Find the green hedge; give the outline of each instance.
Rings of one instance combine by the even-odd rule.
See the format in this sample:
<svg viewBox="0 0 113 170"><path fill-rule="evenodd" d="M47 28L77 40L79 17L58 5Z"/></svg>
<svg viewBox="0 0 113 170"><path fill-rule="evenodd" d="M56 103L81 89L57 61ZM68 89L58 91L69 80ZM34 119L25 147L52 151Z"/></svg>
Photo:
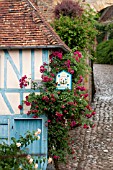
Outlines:
<svg viewBox="0 0 113 170"><path fill-rule="evenodd" d="M109 41L105 41L101 43L97 46L95 54L96 62L96 63L103 64L113 64L113 40L107 40Z"/></svg>

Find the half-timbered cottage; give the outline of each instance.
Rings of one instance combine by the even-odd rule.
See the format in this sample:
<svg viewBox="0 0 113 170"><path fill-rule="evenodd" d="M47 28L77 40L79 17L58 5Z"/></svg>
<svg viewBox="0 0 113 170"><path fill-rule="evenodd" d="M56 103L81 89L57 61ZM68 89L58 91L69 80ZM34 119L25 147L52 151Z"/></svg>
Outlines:
<svg viewBox="0 0 113 170"><path fill-rule="evenodd" d="M26 75L33 80L41 79L40 67L44 62L48 63L49 61L48 57L50 52L53 50L61 49L67 52L69 49L61 40L51 27L45 20L42 15L39 11L37 6L34 4L32 0L0 0L0 142L4 141L10 144L10 140L12 136L18 138L20 134L24 134L28 130L35 130L39 127L42 131L41 139L38 144L36 143L30 148L31 152L35 153L43 153L47 154L47 130L45 126L46 117L35 119L31 118L26 115L26 108L23 110L19 110L18 106L28 93L32 92L30 85L26 88L22 89L19 86L19 79L24 75ZM36 149L38 145L38 149Z"/></svg>

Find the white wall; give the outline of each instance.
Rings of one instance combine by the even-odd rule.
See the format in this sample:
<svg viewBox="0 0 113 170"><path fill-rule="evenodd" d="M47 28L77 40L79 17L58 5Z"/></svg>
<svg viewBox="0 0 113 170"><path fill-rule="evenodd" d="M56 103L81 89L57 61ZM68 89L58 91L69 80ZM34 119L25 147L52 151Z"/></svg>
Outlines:
<svg viewBox="0 0 113 170"><path fill-rule="evenodd" d="M6 104L9 102L11 107L16 115L20 113L20 109L19 111L18 106L20 103L20 94L18 90L19 89L20 89L19 85L19 81L9 60L7 60L7 64L4 65L4 59L5 55L3 51L0 51L0 114L3 115L7 115L12 114L11 111L11 109L9 109L8 104ZM29 78L31 77L31 50L23 50L22 53L22 76L25 75ZM35 50L34 57L34 79L41 79L40 66L41 64L42 66L42 50ZM19 73L20 71L19 53L19 51L17 50L10 50L8 51L11 58ZM27 93L22 95L24 96L24 97L29 94ZM25 89L29 89L30 88L30 84L29 86ZM17 92L13 93L15 92L12 90L17 90ZM6 82L6 88L5 86L4 82ZM4 94L5 96L5 98L3 98L3 96ZM25 114L26 112L26 108L24 112ZM6 69L4 70L4 66ZM10 92L7 91L10 90ZM5 78L6 75L6 80ZM6 101L6 103L4 102ZM3 95L2 94L3 92ZM8 102L7 101L8 99Z"/></svg>

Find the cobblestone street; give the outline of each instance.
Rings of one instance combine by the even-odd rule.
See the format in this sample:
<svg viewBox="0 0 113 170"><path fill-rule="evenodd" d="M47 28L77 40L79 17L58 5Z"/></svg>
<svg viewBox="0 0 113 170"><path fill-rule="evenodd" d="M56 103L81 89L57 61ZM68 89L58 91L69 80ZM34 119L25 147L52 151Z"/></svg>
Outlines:
<svg viewBox="0 0 113 170"><path fill-rule="evenodd" d="M113 170L113 66L109 65L103 65L95 64L94 67L94 78L95 82L96 92L92 106L95 110L97 114L93 117L94 123L95 121L96 126L94 129L86 130L86 132L82 132L86 135L84 137L83 148L80 159L79 159L77 167L77 170Z"/></svg>
<svg viewBox="0 0 113 170"><path fill-rule="evenodd" d="M93 118L93 120L96 125L96 127L91 129L91 128L86 130L79 127L71 132L71 135L74 136L75 144L74 142L73 147L75 150L75 157L77 154L77 158L74 160L69 160L68 165L65 169L70 170L113 170L113 65L108 65L94 64L94 78L95 82L96 92L93 103L92 104L93 109L96 111L96 115ZM63 170L63 168L60 169Z"/></svg>

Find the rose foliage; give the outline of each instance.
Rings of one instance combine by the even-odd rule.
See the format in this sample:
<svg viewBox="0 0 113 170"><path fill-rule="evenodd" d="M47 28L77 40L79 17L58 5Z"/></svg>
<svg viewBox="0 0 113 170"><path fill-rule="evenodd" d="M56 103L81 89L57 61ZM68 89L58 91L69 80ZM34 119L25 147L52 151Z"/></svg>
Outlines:
<svg viewBox="0 0 113 170"><path fill-rule="evenodd" d="M93 122L88 118L91 118L95 113L89 105L87 100L88 94L86 89L84 86L84 79L83 77L89 72L88 67L85 62L86 60L84 56L81 52L77 51L72 53L64 54L63 53L58 51L55 51L49 56L50 62L48 66L45 62L41 67L40 65L40 71L42 74L42 81L43 85L40 89L40 95L34 92L28 95L23 103L27 105L31 105L31 109L29 110L27 114L29 115L33 115L34 118L44 114L47 115L48 119L48 151L49 157L53 157L54 160L64 161L65 158L67 153L72 153L71 146L72 145L69 145L71 139L69 139L69 133L70 129L72 129L78 126L82 126L83 128L87 128L94 127ZM58 73L63 70L64 70L72 74L72 90L67 89L63 90L58 90L56 89L57 85L56 78L57 73Z"/></svg>
<svg viewBox="0 0 113 170"><path fill-rule="evenodd" d="M40 129L39 129L35 132L34 130L32 133L28 131L26 133L24 137L20 135L20 137L17 141L13 136L11 139L11 144L9 145L4 142L1 144L0 145L0 170L2 169L7 170L13 170L11 169L18 170L22 170L28 169L26 170L36 169L38 168L38 164L43 162L44 163L46 158L38 156L37 159L33 156L28 154L28 150L26 148L29 144L33 143L35 140L39 140L40 138L39 134L41 133Z"/></svg>

